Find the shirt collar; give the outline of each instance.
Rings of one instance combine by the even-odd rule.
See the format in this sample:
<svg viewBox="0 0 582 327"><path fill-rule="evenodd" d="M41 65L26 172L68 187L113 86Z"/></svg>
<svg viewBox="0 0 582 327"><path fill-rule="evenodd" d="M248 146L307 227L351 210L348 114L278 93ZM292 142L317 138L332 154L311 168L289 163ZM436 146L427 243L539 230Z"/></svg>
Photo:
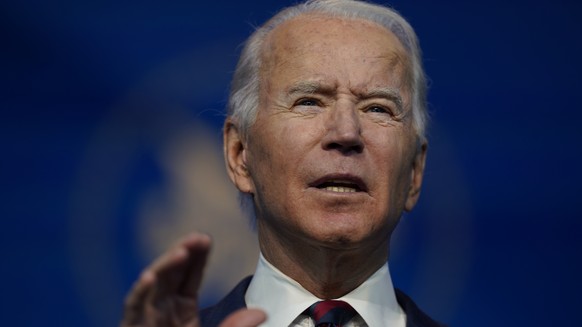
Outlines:
<svg viewBox="0 0 582 327"><path fill-rule="evenodd" d="M246 307L253 308L260 308L266 312L268 319L261 327L274 327L287 326L308 307L315 302L321 300L307 291L298 283L284 274L268 262L261 253L256 271L245 295ZM405 318L405 314L397 303L387 263L357 288L339 299L348 303L359 313L369 326L384 326L393 323L402 322Z"/></svg>

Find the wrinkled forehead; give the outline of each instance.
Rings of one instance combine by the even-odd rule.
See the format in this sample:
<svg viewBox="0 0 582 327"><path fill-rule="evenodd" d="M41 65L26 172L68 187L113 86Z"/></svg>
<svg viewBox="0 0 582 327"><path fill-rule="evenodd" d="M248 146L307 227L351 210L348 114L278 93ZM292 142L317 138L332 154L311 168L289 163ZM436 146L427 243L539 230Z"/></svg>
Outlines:
<svg viewBox="0 0 582 327"><path fill-rule="evenodd" d="M324 44L329 37L337 36L357 38L363 42L373 42L383 38L389 41L383 43L386 51L398 52L408 57L408 52L398 37L392 31L377 23L360 18L354 18L336 17L324 14L312 13L308 13L290 19L282 23L269 32L263 45L263 53L267 54L271 51L282 47L288 50L293 50L293 45L303 42L307 38ZM363 25L368 30L366 34L358 34L362 29Z"/></svg>
<svg viewBox="0 0 582 327"><path fill-rule="evenodd" d="M308 70L314 67L326 66L330 70L340 70L344 67L329 66L330 62L337 62L336 58L341 57L345 58L345 65L357 65L367 60L372 67L382 68L388 74L399 77L399 84L408 89L410 85L410 59L408 53L398 38L389 30L377 23L361 19L357 19L333 17L319 14L304 14L284 22L271 31L265 40L262 50L261 71L262 78L268 79L288 65L298 69Z"/></svg>

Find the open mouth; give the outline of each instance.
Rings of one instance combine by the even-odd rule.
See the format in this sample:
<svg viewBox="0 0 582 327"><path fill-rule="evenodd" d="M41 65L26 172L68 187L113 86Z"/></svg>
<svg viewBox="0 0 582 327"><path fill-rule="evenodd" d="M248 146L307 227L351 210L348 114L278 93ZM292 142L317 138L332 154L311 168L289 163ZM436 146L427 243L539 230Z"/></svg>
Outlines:
<svg viewBox="0 0 582 327"><path fill-rule="evenodd" d="M324 177L309 185L318 189L339 193L344 193L365 192L366 190L365 185L361 179L354 177L332 178L328 177Z"/></svg>

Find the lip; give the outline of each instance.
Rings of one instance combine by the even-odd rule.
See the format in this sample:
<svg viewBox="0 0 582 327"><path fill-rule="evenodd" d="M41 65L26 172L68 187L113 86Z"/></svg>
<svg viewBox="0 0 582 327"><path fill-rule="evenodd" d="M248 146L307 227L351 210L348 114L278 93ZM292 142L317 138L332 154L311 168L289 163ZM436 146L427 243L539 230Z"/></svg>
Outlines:
<svg viewBox="0 0 582 327"><path fill-rule="evenodd" d="M350 174L335 173L333 174L327 174L323 176L308 184L309 187L313 188L322 189L321 186L322 184L332 182L339 182L339 184L352 184L357 186L357 193L362 192L367 192L368 190L367 186L363 179L358 176Z"/></svg>

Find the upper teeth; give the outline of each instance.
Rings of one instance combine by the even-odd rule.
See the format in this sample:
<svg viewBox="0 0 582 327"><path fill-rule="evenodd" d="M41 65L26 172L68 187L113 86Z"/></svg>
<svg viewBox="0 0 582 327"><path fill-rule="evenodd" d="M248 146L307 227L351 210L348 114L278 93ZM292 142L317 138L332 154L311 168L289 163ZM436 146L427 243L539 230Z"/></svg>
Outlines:
<svg viewBox="0 0 582 327"><path fill-rule="evenodd" d="M357 191L353 188L342 186L329 186L325 187L325 190L336 192L355 192Z"/></svg>

